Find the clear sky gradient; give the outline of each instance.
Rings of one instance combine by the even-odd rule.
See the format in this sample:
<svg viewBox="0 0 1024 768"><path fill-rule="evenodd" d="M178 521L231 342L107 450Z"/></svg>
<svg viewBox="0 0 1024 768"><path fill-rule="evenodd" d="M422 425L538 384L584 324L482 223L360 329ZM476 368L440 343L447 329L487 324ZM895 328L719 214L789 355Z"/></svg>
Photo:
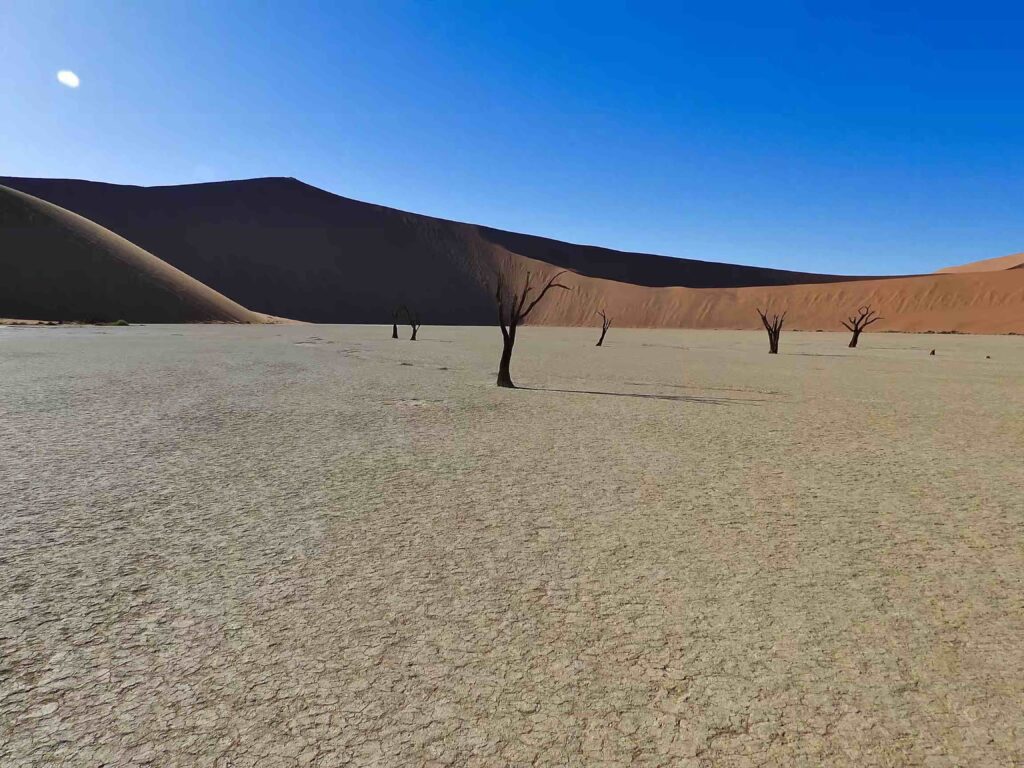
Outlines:
<svg viewBox="0 0 1024 768"><path fill-rule="evenodd" d="M0 0L0 174L79 178L150 185L275 175L292 176L345 196L432 215L623 249L811 271L874 274L932 271L941 266L1024 250L1024 3L723 3L477 2L227 3ZM72 70L81 80L77 89L58 82L58 70Z"/></svg>

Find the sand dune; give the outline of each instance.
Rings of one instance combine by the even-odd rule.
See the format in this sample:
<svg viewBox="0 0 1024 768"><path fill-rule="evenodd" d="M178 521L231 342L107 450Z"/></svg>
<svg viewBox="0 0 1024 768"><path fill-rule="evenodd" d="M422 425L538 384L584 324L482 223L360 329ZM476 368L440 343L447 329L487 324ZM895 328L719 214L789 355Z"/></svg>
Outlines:
<svg viewBox="0 0 1024 768"><path fill-rule="evenodd" d="M263 316L250 311L118 235L81 216L21 192L0 185L0 317L59 320L110 321L121 319L133 322L263 322Z"/></svg>
<svg viewBox="0 0 1024 768"><path fill-rule="evenodd" d="M575 278L576 290L570 294L560 294L556 301L539 307L532 321L541 324L578 325L596 324L596 310L606 307L618 326L752 329L761 327L756 307L787 311L786 328L794 330L841 330L841 321L865 304L876 308L884 318L868 330L873 331L924 331L974 333L1024 333L1024 270L1015 270L1009 274L986 273L958 276L922 276L842 283L730 289L643 289L632 286Z"/></svg>
<svg viewBox="0 0 1024 768"><path fill-rule="evenodd" d="M822 284L711 289L669 288L654 289L569 274L559 281L571 285L574 290L552 292L530 317L532 324L577 326L599 324L597 310L606 309L617 327L673 327L719 329L760 329L756 307L788 312L785 327L794 330L842 330L841 321L863 305L872 305L884 318L868 330L873 331L924 331L974 333L1024 333L1024 269L1001 273L997 272L956 275L926 275ZM557 271L548 264L510 257L507 267L521 283L529 268L534 282L542 281Z"/></svg>
<svg viewBox="0 0 1024 768"><path fill-rule="evenodd" d="M489 323L494 315L489 291L481 289L480 278L511 253L568 268L584 275L645 286L727 287L820 282L854 279L632 253L566 243L414 214L344 198L289 178L271 178L206 184L145 188L74 180L0 179L4 183L89 217L249 308L277 315L319 322L379 322L387 319L394 304L414 302L436 323Z"/></svg>
<svg viewBox="0 0 1024 768"><path fill-rule="evenodd" d="M85 215L240 303L264 313L314 322L389 323L392 310L403 302L415 307L427 324L491 324L494 320L491 280L500 267L521 279L529 269L539 278L565 267L572 272L573 292L555 294L530 318L533 323L555 325L591 325L599 308L606 307L619 327L759 328L755 305L787 308L789 329L840 329L840 320L863 304L872 304L886 318L870 330L949 331L984 333L1024 332L1024 272L978 272L979 263L949 270L959 273L870 278L808 274L641 254L577 245L419 215L343 198L292 179L270 178L208 184L145 188L72 180L0 179L6 183Z"/></svg>
<svg viewBox="0 0 1024 768"><path fill-rule="evenodd" d="M1013 269L1024 267L1024 252L972 262L966 264L938 269L937 273L953 274L998 271Z"/></svg>

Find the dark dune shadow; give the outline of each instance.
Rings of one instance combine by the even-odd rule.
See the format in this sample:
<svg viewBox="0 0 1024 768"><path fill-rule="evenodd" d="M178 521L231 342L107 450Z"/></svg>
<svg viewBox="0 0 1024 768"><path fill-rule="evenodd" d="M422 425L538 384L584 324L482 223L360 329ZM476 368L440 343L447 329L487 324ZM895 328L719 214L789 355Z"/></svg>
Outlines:
<svg viewBox="0 0 1024 768"><path fill-rule="evenodd" d="M715 405L729 405L742 403L747 404L765 402L765 400L725 398L707 398L683 395L665 395L638 393L630 393L584 390L578 390L537 387L518 387L519 389L531 391L572 394L579 394L661 400L676 402L686 402Z"/></svg>
<svg viewBox="0 0 1024 768"><path fill-rule="evenodd" d="M522 234L480 226L476 228L484 239L514 253L551 264L587 276L654 287L683 286L695 288L762 286L851 281L869 279L862 276L831 276L757 267L726 264L648 254L629 254L602 247L571 244L537 236Z"/></svg>

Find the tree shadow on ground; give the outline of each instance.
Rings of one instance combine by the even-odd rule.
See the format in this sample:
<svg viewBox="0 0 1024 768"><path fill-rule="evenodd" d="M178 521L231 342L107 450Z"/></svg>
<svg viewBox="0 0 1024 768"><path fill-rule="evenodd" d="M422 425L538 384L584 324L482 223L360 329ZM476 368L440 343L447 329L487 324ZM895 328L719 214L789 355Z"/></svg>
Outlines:
<svg viewBox="0 0 1024 768"><path fill-rule="evenodd" d="M667 348L685 350L691 349L687 346L668 344L648 343L644 343L639 346L644 347L652 347Z"/></svg>
<svg viewBox="0 0 1024 768"><path fill-rule="evenodd" d="M771 390L763 390L739 387L726 387L704 386L674 384L662 382L625 382L630 386L654 386L681 389L708 391L740 392L745 393L765 395L781 395L782 392ZM763 400L757 400L757 402L763 402Z"/></svg>
<svg viewBox="0 0 1024 768"><path fill-rule="evenodd" d="M685 402L716 405L750 404L766 402L766 400L758 399L745 399L689 396L685 395L668 395L637 393L629 393L587 390L578 390L554 388L520 386L519 389L531 391L572 394L579 394L633 398L661 400L675 402Z"/></svg>

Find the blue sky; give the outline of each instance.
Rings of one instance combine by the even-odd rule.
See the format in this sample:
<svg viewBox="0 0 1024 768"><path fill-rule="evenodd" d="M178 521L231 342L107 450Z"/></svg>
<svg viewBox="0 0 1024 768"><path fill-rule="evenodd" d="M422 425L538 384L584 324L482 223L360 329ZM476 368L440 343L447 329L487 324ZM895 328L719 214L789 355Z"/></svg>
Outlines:
<svg viewBox="0 0 1024 768"><path fill-rule="evenodd" d="M424 213L574 241L704 259L828 272L872 274L914 272L1024 250L1024 3L726 3L476 2L228 3L3 0L0 4L0 174L84 178L134 184L166 184L272 175L294 176L342 195ZM78 89L56 81L63 68L81 77Z"/></svg>

